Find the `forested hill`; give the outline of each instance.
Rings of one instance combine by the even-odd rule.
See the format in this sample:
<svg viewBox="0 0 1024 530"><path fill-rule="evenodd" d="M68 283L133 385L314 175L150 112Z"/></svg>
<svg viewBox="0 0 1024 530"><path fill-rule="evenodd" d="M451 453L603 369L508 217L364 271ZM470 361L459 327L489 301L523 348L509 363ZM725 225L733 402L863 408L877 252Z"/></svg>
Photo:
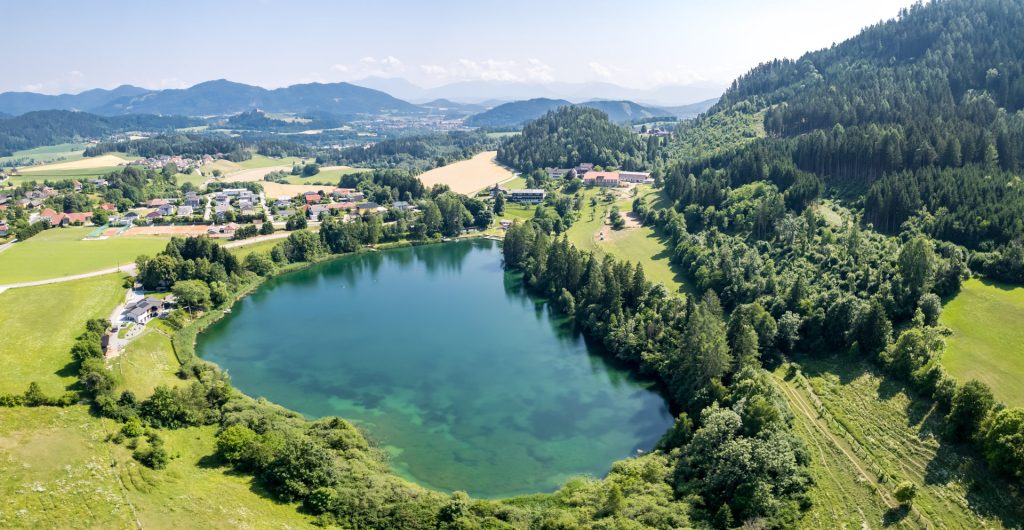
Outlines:
<svg viewBox="0 0 1024 530"><path fill-rule="evenodd" d="M659 155L660 138L643 139L627 128L611 123L605 113L594 109L573 106L559 108L526 125L521 134L506 138L499 147L497 157L498 161L527 173L539 169L550 167L566 168L587 162L602 166L633 170L647 168Z"/></svg>
<svg viewBox="0 0 1024 530"><path fill-rule="evenodd" d="M104 117L86 113L61 110L29 112L16 117L0 119L0 155L8 154L12 151L106 136L113 133L129 131L162 131L197 125L201 120L182 117L162 117L150 115L132 115L112 117Z"/></svg>
<svg viewBox="0 0 1024 530"><path fill-rule="evenodd" d="M467 125L477 127L518 127L531 120L537 119L546 113L560 107L574 105L570 101L558 99L537 98L528 100L509 102L469 117L466 121ZM611 121L618 123L626 123L641 119L656 117L671 117L675 115L668 110L644 106L631 101L602 101L581 102L578 106L593 108L606 113Z"/></svg>
<svg viewBox="0 0 1024 530"><path fill-rule="evenodd" d="M897 19L875 25L841 44L805 55L795 61L779 60L760 65L734 82L705 119L720 115L764 113L763 125L768 137L702 160L686 159L675 172L676 180L712 167L721 183L769 179L783 188L800 181L813 194L812 176L847 198L864 197L864 220L880 230L894 232L925 208L930 213L919 218L921 228L932 235L974 248L989 249L1024 237L1024 200L1014 183L1024 161L1024 88L1024 3L1014 0L942 0L904 10ZM683 134L703 134L699 127Z"/></svg>

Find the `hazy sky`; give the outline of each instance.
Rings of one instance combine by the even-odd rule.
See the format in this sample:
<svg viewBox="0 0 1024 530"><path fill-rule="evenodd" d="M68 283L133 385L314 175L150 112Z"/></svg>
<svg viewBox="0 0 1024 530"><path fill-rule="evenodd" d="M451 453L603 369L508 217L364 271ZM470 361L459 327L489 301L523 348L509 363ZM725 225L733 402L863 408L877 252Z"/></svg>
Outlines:
<svg viewBox="0 0 1024 530"><path fill-rule="evenodd" d="M115 0L79 1L3 0L3 44L0 53L0 91L23 90L58 93L129 83L150 88L179 88L219 77L272 88L302 82L354 81L367 76L403 77L426 87L466 80L557 81L607 81L638 88L703 81L728 82L759 62L778 57L795 57L853 36L861 27L895 16L910 0L634 0L615 2L600 0L428 0L408 1L384 0L341 1L291 0L177 0L170 2Z"/></svg>

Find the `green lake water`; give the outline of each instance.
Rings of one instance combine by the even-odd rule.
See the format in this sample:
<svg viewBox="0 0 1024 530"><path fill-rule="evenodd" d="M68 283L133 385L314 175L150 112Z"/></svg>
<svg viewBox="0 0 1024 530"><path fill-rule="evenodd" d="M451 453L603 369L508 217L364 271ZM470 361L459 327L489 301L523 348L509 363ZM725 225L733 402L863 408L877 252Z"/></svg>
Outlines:
<svg viewBox="0 0 1024 530"><path fill-rule="evenodd" d="M564 318L552 313L544 302L523 292L518 279L502 270L500 246L491 241L477 240L383 251L342 258L270 280L199 337L198 354L228 370L236 387L250 395L261 396L312 418L332 415L347 418L362 426L376 443L389 450L395 472L427 487L445 491L464 490L475 496L498 497L554 490L572 475L604 476L613 461L650 449L673 421L664 401L651 385L637 380L599 354Z"/></svg>

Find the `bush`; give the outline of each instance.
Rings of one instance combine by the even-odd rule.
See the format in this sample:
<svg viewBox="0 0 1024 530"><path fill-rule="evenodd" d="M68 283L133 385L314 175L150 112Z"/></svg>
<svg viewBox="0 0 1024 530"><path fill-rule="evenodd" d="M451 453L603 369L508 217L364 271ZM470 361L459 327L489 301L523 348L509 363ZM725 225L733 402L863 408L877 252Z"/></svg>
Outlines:
<svg viewBox="0 0 1024 530"><path fill-rule="evenodd" d="M149 468L157 470L165 468L169 460L169 456L164 446L163 441L155 432L151 432L147 437L148 441L147 447L138 449L133 452L133 458Z"/></svg>
<svg viewBox="0 0 1024 530"><path fill-rule="evenodd" d="M216 440L216 450L218 455L226 461L235 464L242 462L252 451L253 447L258 441L258 436L252 429L240 424L236 424L228 427L218 434Z"/></svg>
<svg viewBox="0 0 1024 530"><path fill-rule="evenodd" d="M981 437L982 450L990 466L998 472L1024 480L1024 408L1010 408L1002 410L995 414L985 423Z"/></svg>
<svg viewBox="0 0 1024 530"><path fill-rule="evenodd" d="M894 491L894 496L896 500L900 502L901 505L907 506L911 505L913 500L916 495L917 491L916 485L909 481L903 481L897 485Z"/></svg>
<svg viewBox="0 0 1024 530"><path fill-rule="evenodd" d="M953 440L966 441L978 435L981 423L994 405L995 401L992 393L988 386L975 380L971 380L958 388L953 397L950 411L945 418L947 433Z"/></svg>

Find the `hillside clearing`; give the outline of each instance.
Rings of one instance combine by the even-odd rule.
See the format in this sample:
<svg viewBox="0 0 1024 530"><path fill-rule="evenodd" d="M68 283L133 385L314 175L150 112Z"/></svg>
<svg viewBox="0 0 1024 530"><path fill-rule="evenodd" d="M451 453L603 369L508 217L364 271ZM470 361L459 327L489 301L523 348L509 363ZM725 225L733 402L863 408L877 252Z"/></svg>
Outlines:
<svg viewBox="0 0 1024 530"><path fill-rule="evenodd" d="M940 321L954 332L947 339L947 348L942 359L943 365L960 381L975 379L988 384L997 398L1012 406L1024 406L1024 386L1020 383L1024 374L1024 292L1024 287L1017 287L972 278L964 283L960 292L944 306Z"/></svg>
<svg viewBox="0 0 1024 530"><path fill-rule="evenodd" d="M801 357L802 375L790 377L783 366L773 374L795 417L795 433L805 441L812 461L810 470L816 482L809 493L815 502L802 521L804 528L845 528L891 526L937 528L1016 528L1024 521L1024 505L1016 492L1004 482L992 475L969 449L943 441L940 437L941 417L932 404L914 396L901 384L879 376L866 364L843 357L823 359ZM915 483L919 492L909 513L897 507L891 491L903 479Z"/></svg>
<svg viewBox="0 0 1024 530"><path fill-rule="evenodd" d="M438 184L448 185L455 192L471 195L483 189L498 183L514 178L514 173L496 162L496 151L484 151L467 160L464 160L431 170L419 175L420 180L428 187Z"/></svg>

